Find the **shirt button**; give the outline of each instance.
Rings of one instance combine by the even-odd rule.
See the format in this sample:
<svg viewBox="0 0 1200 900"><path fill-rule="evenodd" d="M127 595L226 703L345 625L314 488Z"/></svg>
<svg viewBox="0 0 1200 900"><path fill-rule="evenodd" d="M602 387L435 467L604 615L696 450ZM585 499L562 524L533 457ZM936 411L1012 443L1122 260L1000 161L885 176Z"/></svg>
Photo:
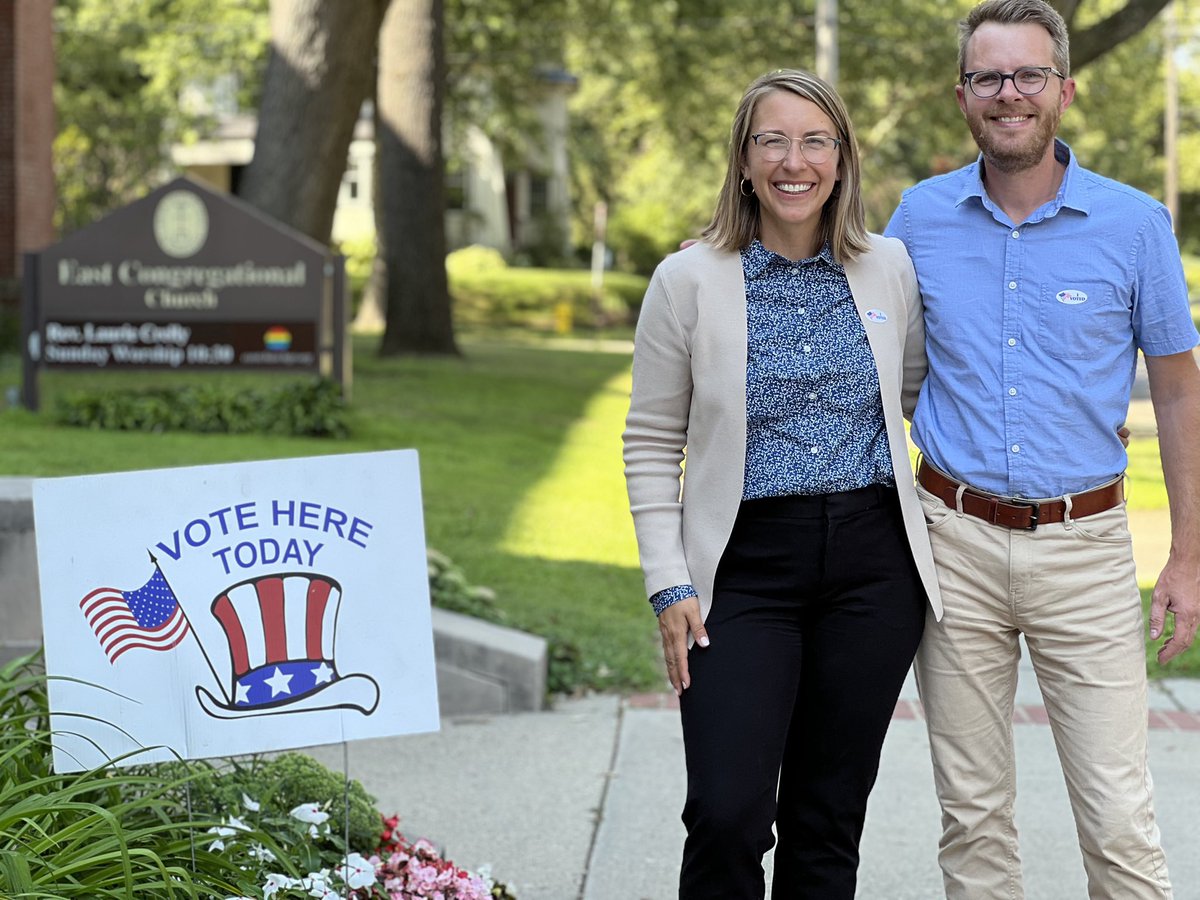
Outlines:
<svg viewBox="0 0 1200 900"><path fill-rule="evenodd" d="M810 353L812 348L811 345L807 344L803 346L803 352L806 353Z"/></svg>
<svg viewBox="0 0 1200 900"><path fill-rule="evenodd" d="M1020 451L1020 445L1018 444L1013 444L1011 447L1011 451L1014 453L1019 453Z"/></svg>
<svg viewBox="0 0 1200 900"><path fill-rule="evenodd" d="M808 399L813 400L817 399L817 394L814 392L809 392L807 395Z"/></svg>
<svg viewBox="0 0 1200 900"><path fill-rule="evenodd" d="M1015 290L1017 286L1017 282L1015 281L1011 281L1007 284L1010 290Z"/></svg>
<svg viewBox="0 0 1200 900"><path fill-rule="evenodd" d="M1015 239L1019 239L1020 235L1020 232L1015 230L1016 231L1013 231L1011 236Z"/></svg>
<svg viewBox="0 0 1200 900"><path fill-rule="evenodd" d="M1015 338L1009 338L1007 342L1010 347L1015 346L1016 346L1017 342Z"/></svg>
<svg viewBox="0 0 1200 900"><path fill-rule="evenodd" d="M810 453L815 455L819 453L820 451L819 447L814 446L810 448Z"/></svg>
<svg viewBox="0 0 1200 900"><path fill-rule="evenodd" d="M806 312L806 308L804 307L800 307L798 311L800 314L804 314Z"/></svg>
<svg viewBox="0 0 1200 900"><path fill-rule="evenodd" d="M1017 394L1017 390L1015 387L1011 387L1008 391L1009 395L1012 396L1016 396Z"/></svg>

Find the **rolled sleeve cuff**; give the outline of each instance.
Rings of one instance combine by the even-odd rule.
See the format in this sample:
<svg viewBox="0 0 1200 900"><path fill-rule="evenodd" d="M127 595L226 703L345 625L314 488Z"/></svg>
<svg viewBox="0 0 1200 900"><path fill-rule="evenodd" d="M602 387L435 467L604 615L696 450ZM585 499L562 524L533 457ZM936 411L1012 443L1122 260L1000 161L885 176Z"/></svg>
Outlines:
<svg viewBox="0 0 1200 900"><path fill-rule="evenodd" d="M691 584L680 585L657 592L649 598L656 616L660 615L666 608L678 602L698 595Z"/></svg>

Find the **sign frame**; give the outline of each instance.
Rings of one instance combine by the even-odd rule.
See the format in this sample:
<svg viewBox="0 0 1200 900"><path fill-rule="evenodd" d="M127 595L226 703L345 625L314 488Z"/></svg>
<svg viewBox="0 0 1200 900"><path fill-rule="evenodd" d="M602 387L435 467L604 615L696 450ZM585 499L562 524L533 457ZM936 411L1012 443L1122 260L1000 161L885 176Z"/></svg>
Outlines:
<svg viewBox="0 0 1200 900"><path fill-rule="evenodd" d="M22 405L35 412L40 406L38 374L45 367L83 371L122 369L308 371L335 380L348 395L351 373L345 257L270 218L237 199L183 175L40 252L24 254L22 316Z"/></svg>

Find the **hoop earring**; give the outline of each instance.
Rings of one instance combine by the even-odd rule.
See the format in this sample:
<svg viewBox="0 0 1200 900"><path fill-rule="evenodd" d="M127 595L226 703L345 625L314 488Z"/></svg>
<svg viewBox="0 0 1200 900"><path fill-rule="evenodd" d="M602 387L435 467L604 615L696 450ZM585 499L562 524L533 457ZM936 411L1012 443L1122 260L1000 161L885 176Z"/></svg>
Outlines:
<svg viewBox="0 0 1200 900"><path fill-rule="evenodd" d="M751 197L754 193L754 188L752 183L749 179L744 177L739 184L739 193L744 197ZM747 184L751 185L749 191L745 190Z"/></svg>

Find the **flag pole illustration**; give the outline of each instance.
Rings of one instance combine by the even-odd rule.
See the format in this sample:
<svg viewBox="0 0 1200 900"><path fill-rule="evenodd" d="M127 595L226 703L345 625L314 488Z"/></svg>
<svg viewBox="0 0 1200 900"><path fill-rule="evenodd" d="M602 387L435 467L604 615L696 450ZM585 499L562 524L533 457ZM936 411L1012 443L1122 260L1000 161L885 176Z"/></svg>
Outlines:
<svg viewBox="0 0 1200 900"><path fill-rule="evenodd" d="M194 637L204 659L217 684L223 695L228 699L228 694L203 644L199 639L198 635L193 627L191 630ZM156 558L151 551L148 551L151 560L154 564L158 573L162 574ZM183 616L190 627L190 622L184 611ZM174 591L170 587L168 582L167 587L174 597ZM165 574L162 580L167 584Z"/></svg>

